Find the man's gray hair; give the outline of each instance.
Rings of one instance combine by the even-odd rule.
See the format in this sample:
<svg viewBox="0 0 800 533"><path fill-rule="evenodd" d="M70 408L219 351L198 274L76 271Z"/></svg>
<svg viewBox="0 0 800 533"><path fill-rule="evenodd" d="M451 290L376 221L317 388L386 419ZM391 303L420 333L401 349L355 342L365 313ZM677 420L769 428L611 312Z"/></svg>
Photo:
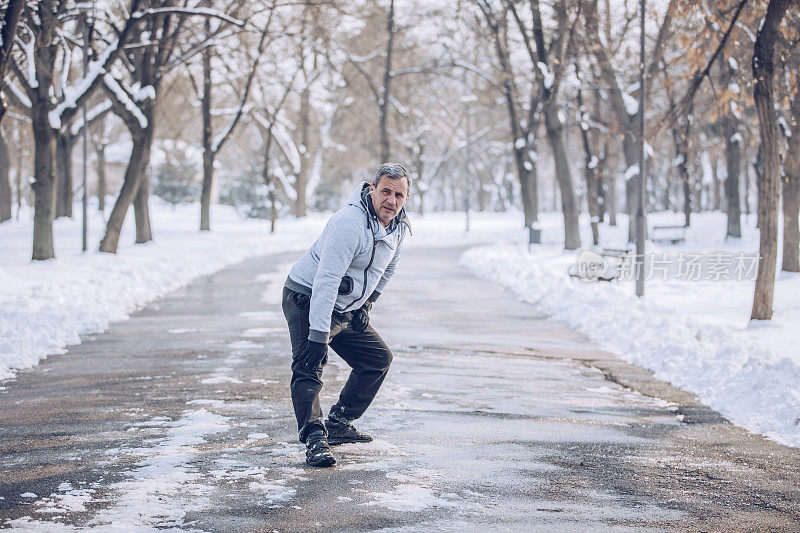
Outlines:
<svg viewBox="0 0 800 533"><path fill-rule="evenodd" d="M391 179L400 179L405 178L407 183L408 195L411 192L412 180L408 171L402 164L388 162L380 165L373 176L373 185L377 186L382 177L387 177Z"/></svg>

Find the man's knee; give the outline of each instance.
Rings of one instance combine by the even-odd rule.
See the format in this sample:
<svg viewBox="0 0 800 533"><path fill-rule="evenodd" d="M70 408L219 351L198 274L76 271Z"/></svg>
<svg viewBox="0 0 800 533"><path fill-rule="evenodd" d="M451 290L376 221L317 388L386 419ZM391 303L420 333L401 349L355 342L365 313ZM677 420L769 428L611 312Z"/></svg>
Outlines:
<svg viewBox="0 0 800 533"><path fill-rule="evenodd" d="M387 346L382 351L380 358L380 363L384 369L388 369L393 361L393 355L391 351Z"/></svg>

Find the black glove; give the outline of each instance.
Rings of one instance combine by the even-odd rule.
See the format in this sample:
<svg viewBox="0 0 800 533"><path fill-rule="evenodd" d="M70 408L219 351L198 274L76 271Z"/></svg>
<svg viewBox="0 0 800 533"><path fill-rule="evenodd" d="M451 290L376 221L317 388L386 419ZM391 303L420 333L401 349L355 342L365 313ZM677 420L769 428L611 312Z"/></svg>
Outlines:
<svg viewBox="0 0 800 533"><path fill-rule="evenodd" d="M324 343L321 343L309 340L303 352L298 357L298 365L307 370L315 370L327 363L327 351L328 345Z"/></svg>
<svg viewBox="0 0 800 533"><path fill-rule="evenodd" d="M369 316L368 312L371 307L371 302L369 302L364 304L364 306L352 312L351 325L353 330L360 332L365 331L369 324Z"/></svg>

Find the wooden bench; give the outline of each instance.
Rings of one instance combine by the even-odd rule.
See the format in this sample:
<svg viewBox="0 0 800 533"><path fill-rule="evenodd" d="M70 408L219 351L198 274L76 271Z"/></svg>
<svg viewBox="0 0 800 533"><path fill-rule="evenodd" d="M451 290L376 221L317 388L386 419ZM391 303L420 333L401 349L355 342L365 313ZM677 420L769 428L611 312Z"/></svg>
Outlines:
<svg viewBox="0 0 800 533"><path fill-rule="evenodd" d="M662 244L678 244L686 241L685 240L686 226L682 225L663 225L659 226L653 226L650 238L651 242Z"/></svg>
<svg viewBox="0 0 800 533"><path fill-rule="evenodd" d="M610 282L618 279L623 266L630 258L634 251L629 249L604 248L599 252L591 250L586 250L578 255L578 264L571 265L568 269L569 276L584 281L603 281ZM594 264L595 260L594 256L598 257L602 264L598 265ZM584 272L580 272L583 267Z"/></svg>

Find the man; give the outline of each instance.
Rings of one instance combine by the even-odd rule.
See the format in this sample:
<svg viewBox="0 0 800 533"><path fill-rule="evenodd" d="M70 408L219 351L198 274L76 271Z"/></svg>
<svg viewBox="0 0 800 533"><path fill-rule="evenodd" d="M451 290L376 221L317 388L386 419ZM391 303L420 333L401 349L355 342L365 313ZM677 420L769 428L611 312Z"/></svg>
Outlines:
<svg viewBox="0 0 800 533"><path fill-rule="evenodd" d="M333 466L336 462L328 446L351 442L370 442L372 437L355 429L351 422L363 414L375 396L387 374L392 358L391 351L369 323L369 310L395 272L406 233L411 228L403 208L410 194L411 178L403 165L384 162L375 173L371 184L363 183L348 198L347 206L333 215L326 225L322 234L308 251L291 269L284 287L282 305L289 329L293 355L291 393L300 439L307 447L306 455L308 464L320 467ZM327 361L328 344L353 368L336 404L323 424L319 396L323 368Z"/></svg>

